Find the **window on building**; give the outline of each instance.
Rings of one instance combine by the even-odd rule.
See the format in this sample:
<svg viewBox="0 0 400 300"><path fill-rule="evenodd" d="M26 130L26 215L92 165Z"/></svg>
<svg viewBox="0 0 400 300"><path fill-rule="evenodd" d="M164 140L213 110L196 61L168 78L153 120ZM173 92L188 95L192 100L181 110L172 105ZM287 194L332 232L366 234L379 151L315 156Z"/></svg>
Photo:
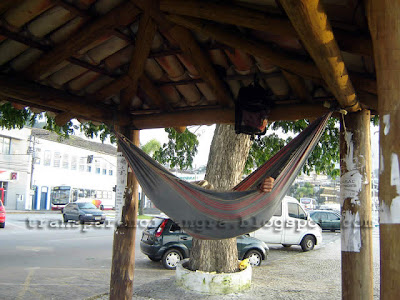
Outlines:
<svg viewBox="0 0 400 300"><path fill-rule="evenodd" d="M72 156L71 159L71 170L77 170L77 158L76 156Z"/></svg>
<svg viewBox="0 0 400 300"><path fill-rule="evenodd" d="M47 150L45 151L44 152L44 166L50 166L51 164L51 151Z"/></svg>
<svg viewBox="0 0 400 300"><path fill-rule="evenodd" d="M92 170L92 166L88 165L87 168L87 172L89 172L89 174Z"/></svg>
<svg viewBox="0 0 400 300"><path fill-rule="evenodd" d="M61 155L60 152L55 152L54 155L53 166L57 168L61 167L60 166L61 159Z"/></svg>
<svg viewBox="0 0 400 300"><path fill-rule="evenodd" d="M40 154L41 152L41 148L36 148L35 152L33 157L34 161L35 164L39 164L41 163L41 159Z"/></svg>
<svg viewBox="0 0 400 300"><path fill-rule="evenodd" d="M10 154L10 149L11 139L6 137L1 137L0 135L0 154Z"/></svg>
<svg viewBox="0 0 400 300"><path fill-rule="evenodd" d="M100 174L101 172L101 168L100 167L96 167L96 174Z"/></svg>
<svg viewBox="0 0 400 300"><path fill-rule="evenodd" d="M83 157L82 156L79 160L79 171L84 172L85 170L85 158Z"/></svg>
<svg viewBox="0 0 400 300"><path fill-rule="evenodd" d="M62 167L65 169L69 169L69 156L68 154L64 154L62 160Z"/></svg>
<svg viewBox="0 0 400 300"><path fill-rule="evenodd" d="M103 169L102 172L103 175L107 175L107 169Z"/></svg>
<svg viewBox="0 0 400 300"><path fill-rule="evenodd" d="M110 169L109 171L109 175L112 176L113 174L113 170Z"/></svg>

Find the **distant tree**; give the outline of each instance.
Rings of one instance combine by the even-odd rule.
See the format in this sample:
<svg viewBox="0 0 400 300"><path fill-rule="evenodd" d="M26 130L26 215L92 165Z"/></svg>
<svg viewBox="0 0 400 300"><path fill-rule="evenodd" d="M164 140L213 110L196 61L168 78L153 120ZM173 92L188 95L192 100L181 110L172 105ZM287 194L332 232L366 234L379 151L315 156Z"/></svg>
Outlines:
<svg viewBox="0 0 400 300"><path fill-rule="evenodd" d="M141 148L144 152L150 156L151 156L157 151L161 148L161 145L159 141L155 139L152 139L142 146L141 147Z"/></svg>
<svg viewBox="0 0 400 300"><path fill-rule="evenodd" d="M296 190L295 188L294 195L295 199L299 199L305 197L309 197L313 198L314 196L314 185L311 184L307 182L302 186L298 186Z"/></svg>

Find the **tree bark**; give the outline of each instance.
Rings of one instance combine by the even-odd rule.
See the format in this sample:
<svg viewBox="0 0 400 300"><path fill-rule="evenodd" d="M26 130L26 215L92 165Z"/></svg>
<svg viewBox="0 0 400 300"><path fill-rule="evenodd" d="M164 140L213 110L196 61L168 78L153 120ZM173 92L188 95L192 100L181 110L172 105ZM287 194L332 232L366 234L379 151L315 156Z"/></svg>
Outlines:
<svg viewBox="0 0 400 300"><path fill-rule="evenodd" d="M240 180L251 145L250 136L242 134L238 135L235 133L233 125L217 125L214 134L210 149L205 179L216 189L221 190L228 190L235 186ZM236 242L235 238L220 240L207 240L193 239L193 245L191 255L190 264L192 270L199 270L207 272L228 273L235 272L237 268L238 255Z"/></svg>

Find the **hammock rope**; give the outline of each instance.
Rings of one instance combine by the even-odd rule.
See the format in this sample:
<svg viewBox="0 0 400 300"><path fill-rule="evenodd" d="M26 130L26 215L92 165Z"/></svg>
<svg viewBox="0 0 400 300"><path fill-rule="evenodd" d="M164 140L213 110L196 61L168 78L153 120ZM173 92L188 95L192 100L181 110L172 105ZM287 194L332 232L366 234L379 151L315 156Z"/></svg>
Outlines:
<svg viewBox="0 0 400 300"><path fill-rule="evenodd" d="M126 138L120 134L116 133L119 147L136 176L143 190L157 208L161 210L192 236L202 239L221 239L234 237L257 230L266 224L276 210L315 146L318 142L332 113L328 114L314 121L296 137L269 160L246 178L231 191L222 192L206 189L180 179L164 168ZM258 188L262 181L268 177L275 178L274 187L270 193L262 193Z"/></svg>

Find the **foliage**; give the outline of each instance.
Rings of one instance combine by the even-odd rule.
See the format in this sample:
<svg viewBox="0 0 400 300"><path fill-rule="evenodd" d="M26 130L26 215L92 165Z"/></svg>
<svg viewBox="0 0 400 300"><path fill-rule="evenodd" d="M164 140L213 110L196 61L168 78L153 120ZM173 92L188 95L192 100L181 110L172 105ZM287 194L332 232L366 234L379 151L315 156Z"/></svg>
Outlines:
<svg viewBox="0 0 400 300"><path fill-rule="evenodd" d="M161 145L159 141L155 139L153 139L149 141L144 145L140 148L147 154L150 155L155 153L155 152L161 148Z"/></svg>
<svg viewBox="0 0 400 300"><path fill-rule="evenodd" d="M165 144L158 150L154 153L153 157L159 162L164 165L168 165L172 169L179 166L180 171L191 167L193 162L194 157L197 152L197 147L199 143L196 135L192 133L187 129L182 133L178 133L175 129L171 128L166 128L165 130L168 134L169 141Z"/></svg>
<svg viewBox="0 0 400 300"><path fill-rule="evenodd" d="M15 109L8 101L0 106L0 127L7 129L13 129L17 128L19 129L23 128L26 124L30 124L34 123L35 115L27 108L20 110Z"/></svg>
<svg viewBox="0 0 400 300"><path fill-rule="evenodd" d="M314 191L314 186L311 184L307 182L302 186L296 184L292 195L297 199L299 199L305 197L309 197L313 198L315 194Z"/></svg>
<svg viewBox="0 0 400 300"><path fill-rule="evenodd" d="M54 132L60 135L60 139L68 138L70 135L74 134L75 130L79 129L84 132L85 136L91 138L99 136L102 142L109 136L112 143L116 141L115 137L111 132L108 126L102 124L97 126L90 122L82 124L79 127L75 125L70 121L63 126L58 126L55 121L56 120L47 113L45 115L46 122L42 128ZM9 101L0 106L0 127L7 129L16 129L14 128L22 129L23 127L28 125L33 127L37 123L43 118L43 114L35 114L27 107L21 110L15 109Z"/></svg>
<svg viewBox="0 0 400 300"><path fill-rule="evenodd" d="M335 178L335 177L339 175L339 169L335 168L335 163L339 162L339 132L338 121L332 117L328 122L326 129L307 161L302 171L308 174L313 170L317 173L324 173ZM253 142L248 159L246 160L245 173L250 173L256 167L264 163L284 146L291 141L291 137L286 138L286 139L278 137L275 133L273 133ZM270 124L269 128L276 130L280 129L285 133L298 133L305 129L310 123L308 120L300 120L287 122L281 121Z"/></svg>

